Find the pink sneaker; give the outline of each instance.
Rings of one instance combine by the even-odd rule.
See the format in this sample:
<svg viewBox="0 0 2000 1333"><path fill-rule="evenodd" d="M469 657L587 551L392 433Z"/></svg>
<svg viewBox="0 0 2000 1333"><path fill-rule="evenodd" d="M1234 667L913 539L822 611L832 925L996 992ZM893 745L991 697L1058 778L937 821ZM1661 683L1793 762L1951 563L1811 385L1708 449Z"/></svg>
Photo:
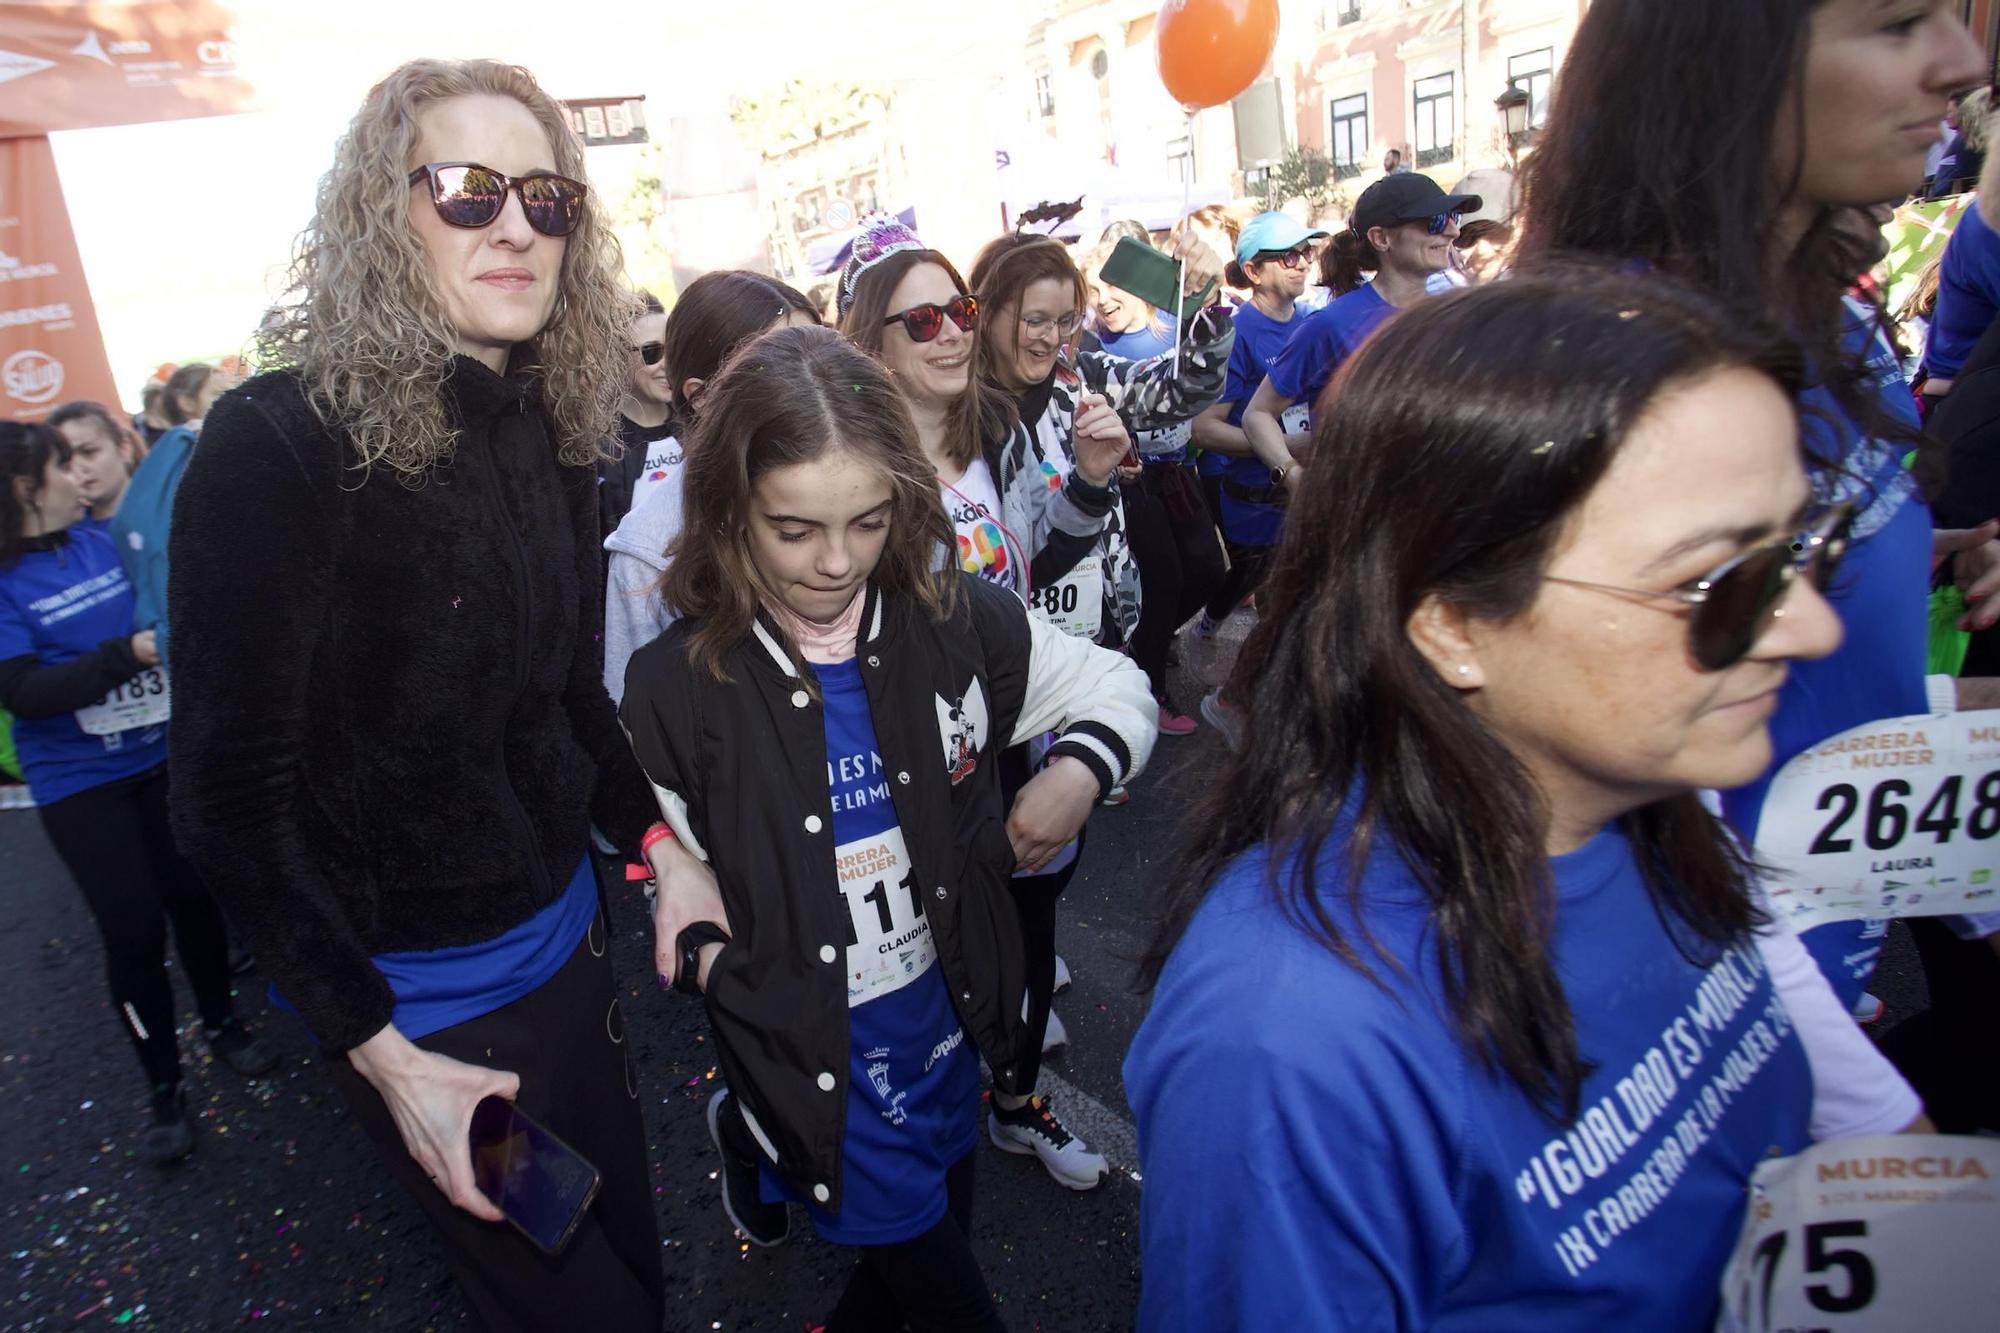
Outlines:
<svg viewBox="0 0 2000 1333"><path fill-rule="evenodd" d="M1196 731L1200 723L1194 718L1178 713L1169 702L1163 700L1158 703L1158 729L1161 734L1172 736L1186 736Z"/></svg>

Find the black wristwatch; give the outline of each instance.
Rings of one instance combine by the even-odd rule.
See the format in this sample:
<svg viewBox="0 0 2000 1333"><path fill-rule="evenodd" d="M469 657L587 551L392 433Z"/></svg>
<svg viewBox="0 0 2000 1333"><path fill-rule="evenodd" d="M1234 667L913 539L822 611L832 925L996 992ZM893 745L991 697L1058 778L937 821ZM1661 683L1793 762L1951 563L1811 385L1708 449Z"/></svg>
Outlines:
<svg viewBox="0 0 2000 1333"><path fill-rule="evenodd" d="M726 943L730 938L727 933L714 923L706 921L696 921L680 932L676 941L679 963L674 984L675 989L690 996L699 996L702 992L699 983L699 951L710 943Z"/></svg>

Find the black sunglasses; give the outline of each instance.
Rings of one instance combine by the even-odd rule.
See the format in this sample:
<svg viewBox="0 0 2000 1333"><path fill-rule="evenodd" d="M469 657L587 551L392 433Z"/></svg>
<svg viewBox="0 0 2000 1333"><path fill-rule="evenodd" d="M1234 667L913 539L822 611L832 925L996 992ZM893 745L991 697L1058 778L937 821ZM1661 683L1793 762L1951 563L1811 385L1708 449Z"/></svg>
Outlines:
<svg viewBox="0 0 2000 1333"><path fill-rule="evenodd" d="M979 310L977 296L962 294L941 306L935 303L919 304L883 320L884 327L900 322L913 342L926 343L935 339L942 331L946 317L963 332L971 332L976 328Z"/></svg>
<svg viewBox="0 0 2000 1333"><path fill-rule="evenodd" d="M1668 592L1649 591L1546 575L1550 582L1647 599L1672 599L1694 608L1689 624L1690 650L1697 664L1705 671L1718 671L1742 661L1779 611L1775 609L1797 577L1804 573L1821 593L1828 588L1849 548L1855 505L1851 501L1831 508L1808 530L1743 552L1701 578Z"/></svg>
<svg viewBox="0 0 2000 1333"><path fill-rule="evenodd" d="M1304 242L1288 250L1259 252L1250 262L1261 264L1276 262L1288 271L1296 271L1306 266L1312 258L1312 248L1309 242Z"/></svg>
<svg viewBox="0 0 2000 1333"><path fill-rule="evenodd" d="M516 179L477 163L457 162L453 163L428 163L414 169L407 178L412 186L428 178L433 204L440 219L452 226L470 229L484 228L498 219L510 190L519 196L529 225L540 234L562 238L573 232L581 221L587 189L583 183L558 175L540 173Z"/></svg>
<svg viewBox="0 0 2000 1333"><path fill-rule="evenodd" d="M631 347L630 350L638 354L645 365L650 366L657 364L662 358L664 353L664 343L659 341L650 341L640 345Z"/></svg>

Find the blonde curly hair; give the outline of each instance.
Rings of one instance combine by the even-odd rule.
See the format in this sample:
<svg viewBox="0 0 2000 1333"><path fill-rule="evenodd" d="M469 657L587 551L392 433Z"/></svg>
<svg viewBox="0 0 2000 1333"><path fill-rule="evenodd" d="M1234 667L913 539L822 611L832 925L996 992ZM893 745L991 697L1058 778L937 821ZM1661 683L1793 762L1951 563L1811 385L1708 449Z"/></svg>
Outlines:
<svg viewBox="0 0 2000 1333"><path fill-rule="evenodd" d="M269 315L257 339L262 366L296 369L319 418L350 436L363 472L385 464L407 485L419 485L454 450L456 434L447 417L443 392L457 341L426 250L409 223L411 164L419 136L418 119L429 106L449 98L483 93L510 97L524 105L546 131L558 174L585 180L584 154L558 106L524 68L486 60L417 59L402 65L369 91L319 185L314 218L295 243L287 299ZM622 254L594 193L587 194L580 223L567 238L557 299L550 320L529 346L562 462L577 466L594 465L611 435L626 379L625 341L638 304L622 283Z"/></svg>

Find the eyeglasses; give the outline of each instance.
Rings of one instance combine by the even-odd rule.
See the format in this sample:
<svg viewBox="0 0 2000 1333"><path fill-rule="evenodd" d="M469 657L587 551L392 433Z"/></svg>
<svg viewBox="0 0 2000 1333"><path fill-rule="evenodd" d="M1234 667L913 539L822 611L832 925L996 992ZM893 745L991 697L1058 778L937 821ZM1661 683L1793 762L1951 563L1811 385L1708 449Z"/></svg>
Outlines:
<svg viewBox="0 0 2000 1333"><path fill-rule="evenodd" d="M1312 260L1313 248L1310 242L1305 242L1288 250L1282 251L1264 251L1254 257L1251 262L1261 264L1276 262L1289 271L1296 271L1306 266Z"/></svg>
<svg viewBox="0 0 2000 1333"><path fill-rule="evenodd" d="M650 341L641 345L629 347L629 350L639 355L645 365L650 366L659 363L664 354L664 343L659 341Z"/></svg>
<svg viewBox="0 0 2000 1333"><path fill-rule="evenodd" d="M1433 236L1443 236L1460 215L1457 210L1440 213L1428 220L1428 233Z"/></svg>
<svg viewBox="0 0 2000 1333"><path fill-rule="evenodd" d="M1743 552L1699 579L1667 592L1647 591L1549 575L1546 581L1645 599L1672 599L1694 608L1689 624L1689 648L1697 664L1705 671L1718 671L1742 661L1765 630L1769 615L1802 573L1822 592L1830 585L1850 546L1849 530L1856 507L1851 501L1830 509L1808 531Z"/></svg>
<svg viewBox="0 0 2000 1333"><path fill-rule="evenodd" d="M1039 313L1020 315L1020 322L1031 335L1039 335L1053 326L1060 337L1066 338L1073 334L1080 324L1081 316L1079 312L1072 311L1062 316L1053 318Z"/></svg>
<svg viewBox="0 0 2000 1333"><path fill-rule="evenodd" d="M972 332L977 326L979 309L977 296L962 294L944 304L922 303L883 320L884 327L900 322L911 340L917 343L929 343L942 332L947 317L962 332Z"/></svg>
<svg viewBox="0 0 2000 1333"><path fill-rule="evenodd" d="M452 226L470 229L484 228L498 219L510 190L519 196L528 224L541 235L564 238L575 230L582 218L587 186L577 181L554 174L537 174L515 179L478 163L426 163L411 172L408 179L412 187L428 177L434 207L440 219Z"/></svg>

